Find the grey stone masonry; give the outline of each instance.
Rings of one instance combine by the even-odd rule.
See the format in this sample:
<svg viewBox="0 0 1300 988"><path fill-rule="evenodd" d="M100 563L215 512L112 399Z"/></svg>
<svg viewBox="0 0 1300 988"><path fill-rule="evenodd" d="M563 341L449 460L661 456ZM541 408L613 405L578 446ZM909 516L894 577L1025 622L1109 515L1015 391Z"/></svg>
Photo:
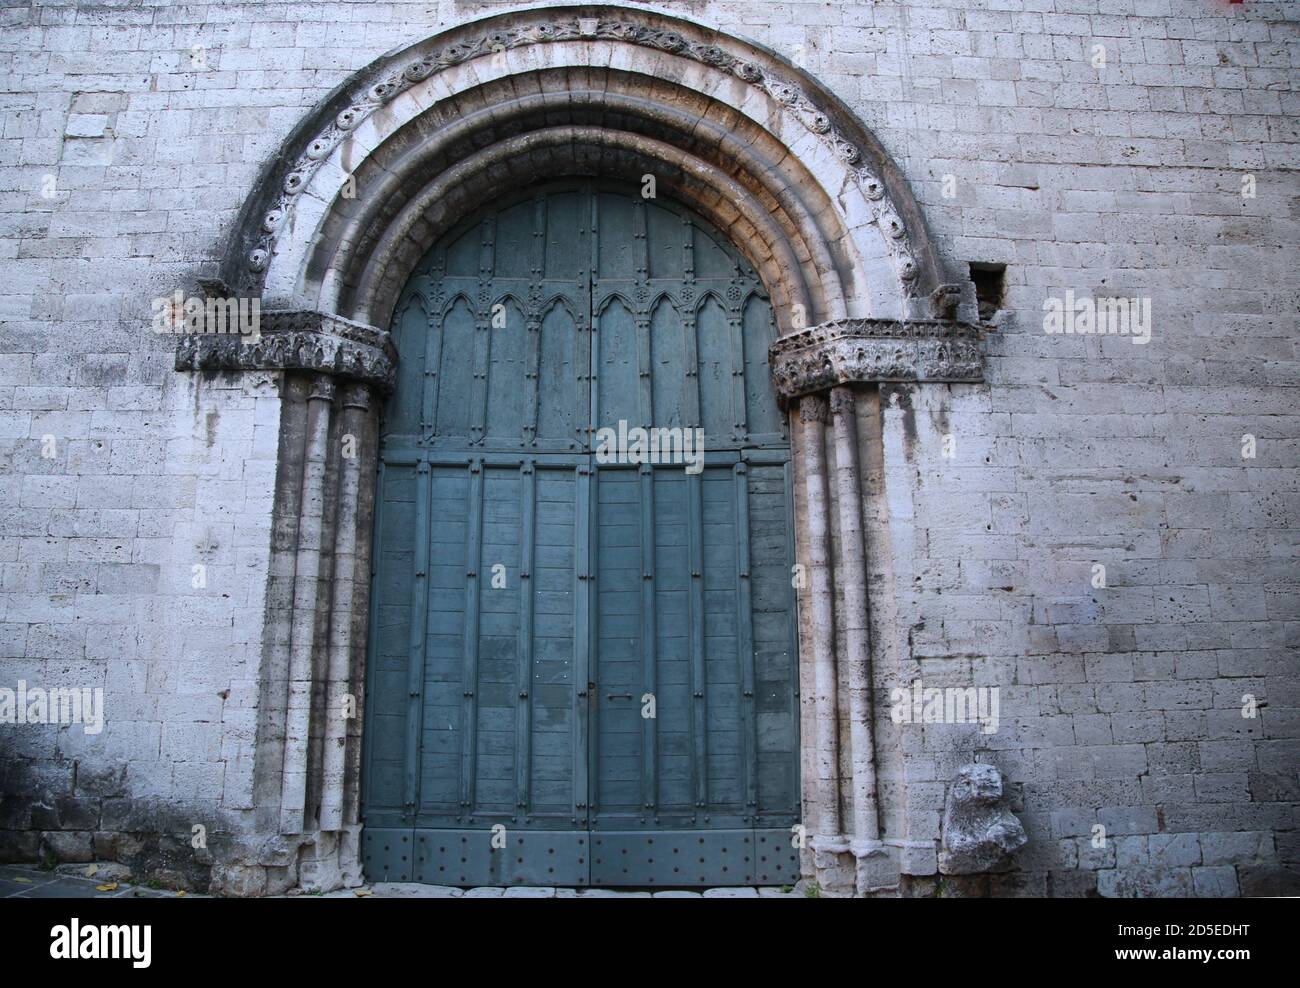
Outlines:
<svg viewBox="0 0 1300 988"><path fill-rule="evenodd" d="M1262 896L1300 894L1300 230L1295 207L1300 191L1300 4L1185 0L789 0L687 0L658 8L769 48L774 62L817 79L871 134L857 143L890 190L910 189L917 215L862 214L848 187L799 219L809 228L840 231L826 257L778 246L793 204L759 195L777 219L764 226L719 195L710 198L769 272L798 267L819 307L801 328L872 318L954 321L974 350L947 351L918 373L918 348L853 354L837 336L834 363L800 373L860 389L818 420L791 424L815 464L845 436L861 465L861 512L842 510L837 483L813 489L826 511L816 536L836 554L847 536L864 541L878 839L851 841L850 675L842 663L814 733L805 681L803 780L812 845L803 866L813 893L832 895ZM250 895L355 884L356 795L335 765L319 793L303 769L320 749L308 694L268 706L266 688L293 678L272 663L289 624L322 613L284 600L285 424L297 421L292 371L306 366L387 381L392 357L378 335L325 355L279 351L275 366L229 358L230 340L181 352L164 318L224 279L235 255L288 300L304 287L381 304L387 273L336 286L310 244L374 247L382 231L352 230L308 190L283 228L246 206L308 115L374 59L477 17L522 11L525 5L484 0L136 3L46 0L0 8L0 691L67 689L102 698L102 723L21 723L0 692L0 862L120 865L166 889ZM972 762L996 767L1027 840L1005 872L941 875L942 820L953 777ZM848 159L814 114L807 128L773 124L811 173L840 175ZM552 65L573 82L641 63L609 39L570 43L589 65ZM724 131L770 106L740 75L708 96ZM828 288L806 274L832 268L868 272ZM509 52L511 72L541 63L542 52ZM610 161L651 142L640 137L607 148ZM774 298L783 329L796 302ZM895 358L899 374L865 372ZM923 240L941 271L924 269ZM795 511L809 498L800 473ZM833 614L834 587L817 601Z"/></svg>

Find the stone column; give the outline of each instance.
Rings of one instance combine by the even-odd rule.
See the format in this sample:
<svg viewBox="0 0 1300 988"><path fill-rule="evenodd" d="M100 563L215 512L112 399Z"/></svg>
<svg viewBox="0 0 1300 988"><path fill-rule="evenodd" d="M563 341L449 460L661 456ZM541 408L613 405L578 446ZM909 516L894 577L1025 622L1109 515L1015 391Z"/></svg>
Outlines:
<svg viewBox="0 0 1300 988"><path fill-rule="evenodd" d="M324 732L320 826L323 831L342 830L347 753L347 722L350 716L357 716L356 695L352 692L353 636L356 626L353 604L358 581L368 582L368 574L358 570L358 547L362 534L358 529L361 484L373 480L361 473L361 443L366 440L365 419L370 406L368 390L363 384L349 383L343 389L337 442L340 448L337 513L333 549L333 575L325 685Z"/></svg>
<svg viewBox="0 0 1300 988"><path fill-rule="evenodd" d="M810 614L800 662L813 673L802 680L813 685L812 728L804 737L814 750L803 763L813 776L805 782L814 875L826 895L869 895L893 892L899 884L901 852L908 850L905 835L881 833L872 700L874 682L868 604L868 553L863 522L863 489L854 387L886 381L978 382L983 378L979 327L949 319L882 320L842 319L783 336L770 347L774 388L787 408L797 403L801 422L797 453L803 476L805 501L799 542L807 546ZM837 686L842 673L847 691L847 732L839 732ZM825 444L828 418L832 422L833 463L828 466ZM834 490L838 540L832 540L830 491ZM841 823L841 799L852 818L847 828ZM849 747L841 763L840 742Z"/></svg>
<svg viewBox="0 0 1300 988"><path fill-rule="evenodd" d="M853 851L860 852L872 851L879 841L874 749L872 730L871 661L866 576L866 551L862 520L862 492L853 391L846 385L831 390L830 407L834 425L837 497L839 512L840 557L836 572L843 608L839 624L843 637L842 656L847 665L852 777L851 792Z"/></svg>
<svg viewBox="0 0 1300 988"><path fill-rule="evenodd" d="M828 415L826 399L818 395L807 395L800 400L801 441L806 504L808 544L808 579L811 613L811 635L815 714L813 763L816 773L812 785L815 812L813 846L816 851L840 842L838 722L837 717L837 678L834 644L834 590L831 566L830 510L825 442L825 426Z"/></svg>
<svg viewBox="0 0 1300 988"><path fill-rule="evenodd" d="M224 861L214 865L214 888L246 894L275 894L296 886L322 890L360 883L359 794L362 694L367 631L379 398L393 388L396 354L386 332L318 312L265 312L259 341L200 336L183 338L177 354L178 370L283 371L280 435L267 595L269 633L263 650L254 774L258 806L254 824Z"/></svg>
<svg viewBox="0 0 1300 988"><path fill-rule="evenodd" d="M286 706L287 711L282 784L280 833L297 834L308 830L312 815L307 806L308 766L319 653L317 629L323 611L328 615L328 585L331 574L331 551L324 547L333 534L326 526L334 495L329 483L333 453L330 441L330 427L335 388L331 377L319 374L311 380L307 397L307 420L299 506L298 539L294 572L294 596Z"/></svg>

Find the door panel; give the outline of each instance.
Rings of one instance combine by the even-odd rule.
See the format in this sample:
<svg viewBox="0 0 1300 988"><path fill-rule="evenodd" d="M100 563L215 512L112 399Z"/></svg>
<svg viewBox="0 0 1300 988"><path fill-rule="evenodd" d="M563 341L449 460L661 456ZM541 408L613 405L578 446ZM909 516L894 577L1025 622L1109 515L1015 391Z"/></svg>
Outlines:
<svg viewBox="0 0 1300 988"><path fill-rule="evenodd" d="M707 224L671 203L641 199L638 190L577 183L541 188L487 210L446 235L417 268L396 308L393 331L401 357L398 387L385 417L377 519L367 711L363 854L370 879L453 884L689 885L792 881L798 871L788 832L798 815L797 705L790 574L788 445L767 378L766 353L773 331L770 308L751 269ZM599 429L676 429L663 435L665 455L648 462L597 457ZM695 428L704 429L703 460L679 456Z"/></svg>

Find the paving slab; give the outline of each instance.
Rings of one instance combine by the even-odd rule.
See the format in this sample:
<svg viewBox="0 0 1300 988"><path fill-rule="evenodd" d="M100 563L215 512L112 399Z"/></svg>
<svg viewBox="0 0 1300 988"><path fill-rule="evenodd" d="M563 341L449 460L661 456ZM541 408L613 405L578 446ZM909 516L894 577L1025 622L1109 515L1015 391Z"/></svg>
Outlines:
<svg viewBox="0 0 1300 988"><path fill-rule="evenodd" d="M459 898L465 894L465 890L456 887L410 883L377 883L368 887L374 897L385 898Z"/></svg>
<svg viewBox="0 0 1300 988"><path fill-rule="evenodd" d="M797 890L778 887L649 890L532 886L464 888L414 883L382 882L355 888L340 889L321 894L288 894L276 898L395 898L418 899L461 898L563 899L586 898L803 898ZM203 898L207 896L130 884L118 877L124 873L122 865L100 864L93 876L84 876L86 865L79 864L48 871L17 865L0 865L0 898L105 898L128 897L169 898ZM99 885L116 884L116 888L100 892Z"/></svg>

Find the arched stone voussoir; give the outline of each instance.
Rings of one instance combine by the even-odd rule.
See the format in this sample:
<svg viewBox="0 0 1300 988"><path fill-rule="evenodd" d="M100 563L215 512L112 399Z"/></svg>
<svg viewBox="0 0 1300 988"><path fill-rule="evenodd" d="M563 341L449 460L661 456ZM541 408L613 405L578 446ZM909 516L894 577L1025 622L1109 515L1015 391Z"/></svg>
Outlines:
<svg viewBox="0 0 1300 988"><path fill-rule="evenodd" d="M563 71L571 82L625 75L658 80L644 89L652 112L598 103L620 126L616 133L647 133L684 157L713 167L719 196L738 182L746 210L766 206L770 223L782 231L791 257L784 262L806 282L828 285L805 291L815 319L864 314L899 316L924 314L924 300L943 280L917 206L900 174L878 143L845 106L806 73L764 47L667 12L614 4L562 3L504 11L462 24L377 60L340 87L298 126L266 169L244 208L220 273L235 292L262 295L267 301L319 304L347 284L376 283L374 275L359 276L337 258L364 243L363 271L384 239L366 205L342 205L340 191L364 169L379 168L403 191L413 178L391 169L431 136L450 126L497 82L512 87L517 97L548 92ZM674 101L662 95L664 86L693 90L708 102L693 132L671 125ZM711 122L739 122L736 140L711 155L702 149ZM767 225L743 210L744 222L760 233ZM508 112L481 101L478 105L504 122ZM797 297L799 292L770 285L776 305L779 293ZM515 177L507 163L493 163L499 175ZM338 238L320 253L318 237ZM802 175L792 199L789 175ZM730 155L735 166L721 168L715 161ZM729 210L719 205L711 215L724 217ZM610 152L608 140L591 146ZM700 168L682 168L699 179ZM483 153L471 144L464 154Z"/></svg>
<svg viewBox="0 0 1300 988"><path fill-rule="evenodd" d="M722 230L755 267L772 297L779 325L790 328L795 305L802 305L804 313L829 311L822 290L838 282L833 270L820 276L807 259L798 257L780 224L740 184L711 165L652 138L595 127L556 127L519 136L487 148L434 178L394 217L354 282L344 284L345 268L333 270L339 281L322 284L322 302L373 324L384 324L408 275L428 247L471 206L483 203L505 190L514 190L541 175L589 174L623 178L636 183L649 170L657 175L658 190L684 201ZM449 197L456 197L455 208L450 208Z"/></svg>
<svg viewBox="0 0 1300 988"><path fill-rule="evenodd" d="M644 135L708 164L738 182L776 222L804 270L804 280L813 283L811 319L819 320L844 316L848 299L861 291L860 286L843 282L843 274L862 267L833 203L778 143L756 128L726 128L706 116L710 105L702 96L685 91L670 92L662 81L620 77L588 80L599 89L530 92L516 96L509 89L487 107L456 116L440 131L421 128L428 137L417 142L405 138L424 118L416 118L357 169L357 199L343 201L325 217L314 242L303 280L305 294L316 294L321 281L356 283L346 270L372 264L375 250L419 190L428 188L432 177L461 165L465 148L485 147L489 142L563 124L599 126L612 132ZM555 177L553 167L536 169L540 177ZM662 91L652 96L640 95L656 85Z"/></svg>

